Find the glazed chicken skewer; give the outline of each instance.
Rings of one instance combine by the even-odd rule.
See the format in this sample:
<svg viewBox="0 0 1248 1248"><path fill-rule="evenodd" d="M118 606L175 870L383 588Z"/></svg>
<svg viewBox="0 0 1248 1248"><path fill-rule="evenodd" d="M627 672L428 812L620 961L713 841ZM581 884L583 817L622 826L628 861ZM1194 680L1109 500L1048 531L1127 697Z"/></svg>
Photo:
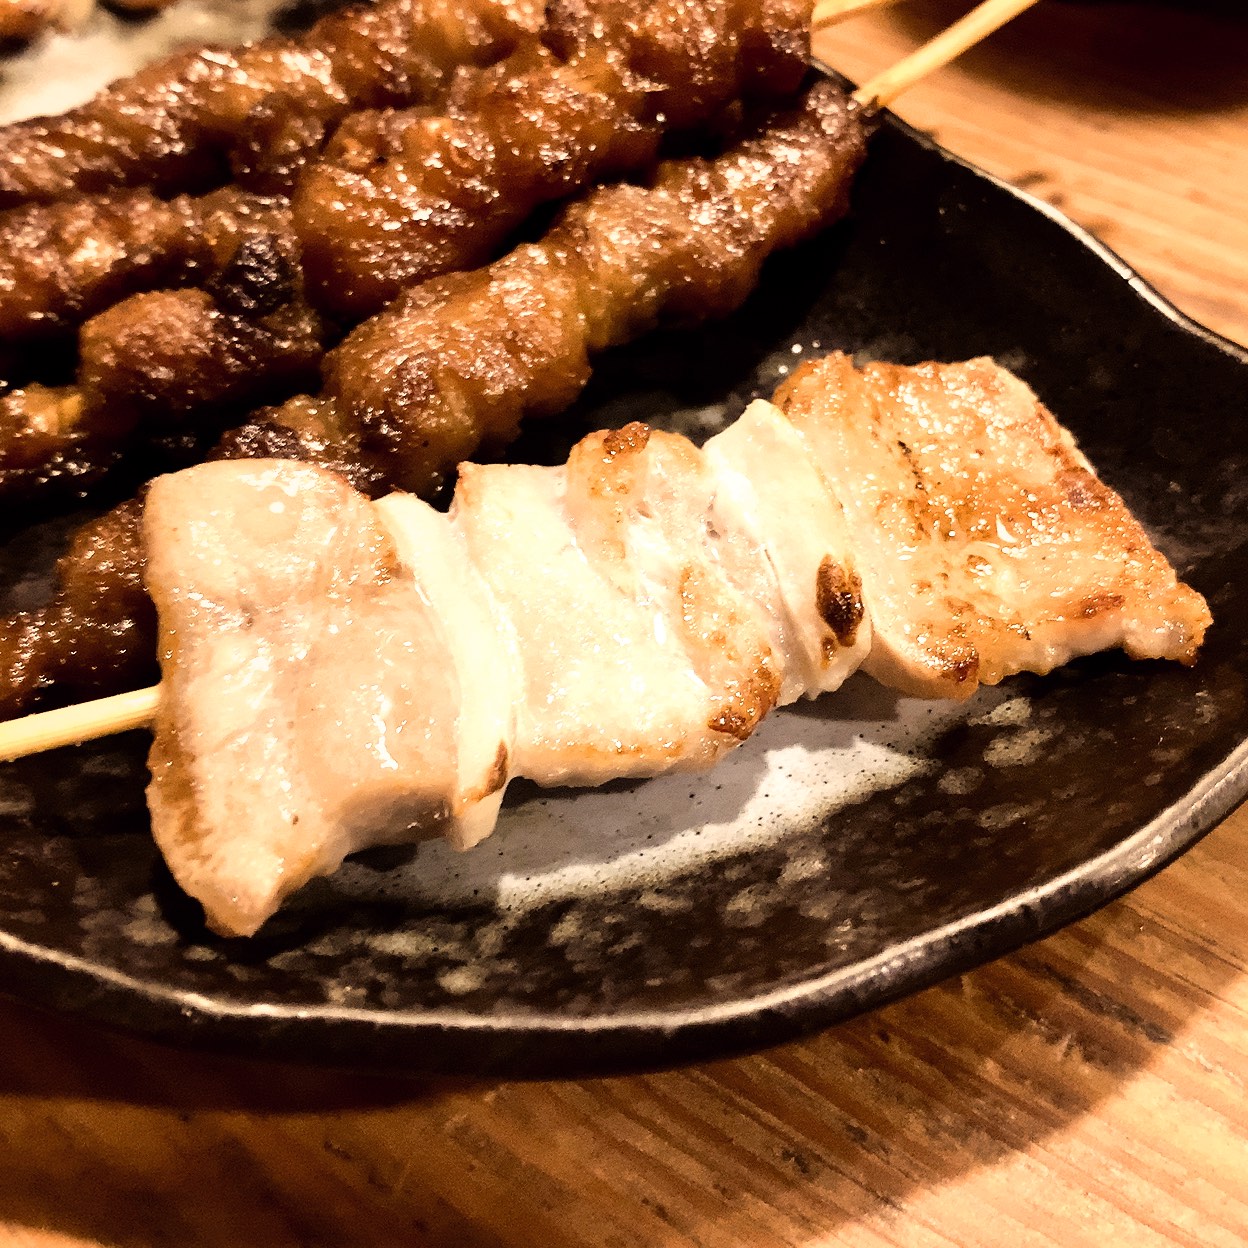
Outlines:
<svg viewBox="0 0 1248 1248"><path fill-rule="evenodd" d="M301 244L281 203L256 200L236 192L221 192L219 205L204 217L207 246L199 248L214 268L211 293L170 292L123 302L84 329L79 384L52 392L33 386L0 399L0 491L25 497L51 483L80 488L108 466L135 429L149 425L149 412L182 422L198 413L211 424L224 408L245 406L294 388L316 366L328 329L305 300ZM685 79L704 98L721 98L725 82L765 84L774 91L796 63L784 48L796 37L783 0L774 0L781 7L754 31L769 52L745 49L736 60L709 59ZM367 246L355 256L355 278L330 266L345 305L386 292L396 283L394 267L377 269ZM946 61L972 36L982 37L985 22L998 23L1022 5L990 0L940 42ZM932 68L934 58L924 53L921 64L902 74L889 72L892 93ZM645 37L634 36L633 51L644 67L663 57ZM30 273L9 274L11 289L37 290ZM35 305L14 311L19 320L41 315ZM880 87L870 82L860 93L864 99L878 97ZM712 3L705 14L723 24L726 17ZM576 36L576 25L560 27L564 38Z"/></svg>
<svg viewBox="0 0 1248 1248"><path fill-rule="evenodd" d="M703 448L637 424L584 438L560 468L464 465L449 516L405 494L372 503L320 468L278 461L206 464L154 482L144 520L149 586L160 617L163 682L158 692L149 794L154 833L177 880L204 904L210 925L223 934L250 935L293 889L361 847L440 834L466 849L492 831L507 780L521 774L544 784L586 784L708 767L747 738L773 706L836 689L857 667L914 696L963 698L1018 671L1047 672L1072 657L1119 645L1134 657L1193 661L1210 618L1204 600L1184 584L1028 387L990 362L862 369L839 355L801 367L769 403L759 402ZM0 756L36 743L27 724L0 730Z"/></svg>
<svg viewBox="0 0 1248 1248"><path fill-rule="evenodd" d="M184 258L208 277L205 288L135 295L93 318L82 328L77 382L54 392L27 386L0 399L0 493L30 498L46 486L84 488L144 430L222 428L222 414L272 402L314 383L316 364L335 330L378 311L393 294L445 271L473 267L491 255L539 203L564 196L585 183L650 165L664 129L702 125L741 94L790 97L806 72L808 5L802 0L701 0L695 5L668 0L565 62L539 45L454 89L451 112L354 115L350 140L341 140L354 165L315 165L301 184L293 206L230 189L183 207L156 202L156 217L171 215L203 236ZM10 290L9 308L28 324L49 310L30 271L6 273L0 256L0 291ZM598 2L544 32L551 40L584 41L584 30L598 25ZM55 259L62 243L100 278L98 239L84 250L75 242L87 229L80 223L47 254ZM18 216L76 217L84 206L62 203L25 209ZM137 236L154 256L161 238L182 245L155 220ZM130 258L123 241L114 255L123 270ZM41 286L55 295L74 285L55 281ZM129 273L162 271L157 258ZM370 144L384 135L384 159ZM333 313L331 327L313 303Z"/></svg>
<svg viewBox="0 0 1248 1248"><path fill-rule="evenodd" d="M663 134L703 128L737 100L790 98L800 85L809 57L809 0L703 0L693 5L669 0L631 17L617 3L555 7L540 33L490 68L460 69L437 107L357 111L347 118L318 159L284 187L295 201L242 190L163 201L146 189L109 192L14 210L0 220L0 333L12 339L58 332L133 291L208 277L232 256L220 240L269 232L293 238L317 308L354 321L376 312L401 289L439 273L478 266L539 206L601 179L637 172L653 163Z"/></svg>
<svg viewBox="0 0 1248 1248"><path fill-rule="evenodd" d="M541 0L380 0L326 15L301 37L274 37L236 49L204 49L179 53L115 84L85 104L58 117L41 117L0 127L0 207L66 198L79 193L140 184L162 195L209 188L233 176L247 186L270 193L288 188L292 175L338 121L355 109L409 105L437 98L458 66L498 61L541 28L545 7Z"/></svg>

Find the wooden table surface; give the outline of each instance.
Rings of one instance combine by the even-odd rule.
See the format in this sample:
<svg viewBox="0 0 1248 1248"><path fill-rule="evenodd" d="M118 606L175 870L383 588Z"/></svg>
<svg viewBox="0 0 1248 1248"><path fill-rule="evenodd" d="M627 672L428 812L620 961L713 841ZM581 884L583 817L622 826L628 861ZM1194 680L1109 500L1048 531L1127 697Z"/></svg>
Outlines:
<svg viewBox="0 0 1248 1248"><path fill-rule="evenodd" d="M1128 898L1043 943L821 1036L762 1054L664 1074L545 1084L380 1079L258 1065L174 1052L5 1004L0 1012L0 1248L10 1245L765 1245L1245 1245L1248 1237L1248 808L1241 809L1191 853ZM1199 321L1248 344L1248 23L1160 7L1045 3L905 99L898 111L957 151L1045 197L1099 234ZM860 78L933 33L959 6L914 0L913 9L860 18L820 40L825 59Z"/></svg>

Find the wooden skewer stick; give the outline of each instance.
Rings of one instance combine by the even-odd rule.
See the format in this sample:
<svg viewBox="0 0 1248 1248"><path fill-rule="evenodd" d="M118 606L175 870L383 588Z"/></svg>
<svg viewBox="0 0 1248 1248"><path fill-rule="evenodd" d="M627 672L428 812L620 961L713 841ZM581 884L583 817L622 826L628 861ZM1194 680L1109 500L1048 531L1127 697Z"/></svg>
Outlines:
<svg viewBox="0 0 1248 1248"><path fill-rule="evenodd" d="M1013 18L1033 5L1037 0L985 0L979 6L931 40L860 87L853 94L853 98L868 109L883 108L928 75L940 69Z"/></svg>
<svg viewBox="0 0 1248 1248"><path fill-rule="evenodd" d="M813 29L820 29L840 22L862 13L894 5L902 0L818 0L813 9L811 23Z"/></svg>
<svg viewBox="0 0 1248 1248"><path fill-rule="evenodd" d="M0 724L0 762L147 726L152 722L159 701L160 691L157 686L40 713Z"/></svg>
<svg viewBox="0 0 1248 1248"><path fill-rule="evenodd" d="M0 758L2 762L147 726L153 721L161 691L156 686L0 723ZM938 36L858 89L853 98L868 108L883 107L928 74L940 68L1037 1L1033 0L987 0ZM825 0L815 8L815 22L821 13L843 14L881 6L896 0Z"/></svg>

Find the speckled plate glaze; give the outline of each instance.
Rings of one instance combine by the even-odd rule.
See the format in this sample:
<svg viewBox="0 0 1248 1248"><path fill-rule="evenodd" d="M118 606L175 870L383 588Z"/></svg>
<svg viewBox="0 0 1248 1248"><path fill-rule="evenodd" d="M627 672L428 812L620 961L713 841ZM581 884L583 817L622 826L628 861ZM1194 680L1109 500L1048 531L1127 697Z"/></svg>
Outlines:
<svg viewBox="0 0 1248 1248"><path fill-rule="evenodd" d="M525 437L515 458L555 461L583 431L640 417L704 437L769 389L803 356L836 348L906 362L990 354L1020 373L1062 417L1186 577L1209 598L1217 621L1195 670L1100 656L1043 679L1017 678L958 707L909 702L856 677L839 695L778 713L717 772L577 793L514 786L496 837L463 857L438 844L361 856L303 892L251 942L215 940L166 874L146 832L142 735L0 768L0 970L7 993L178 1043L363 1067L534 1076L664 1065L749 1049L821 1028L1013 949L1115 898L1188 847L1248 791L1248 467L1248 356L1180 317L1115 257L1050 211L889 120L875 138L849 223L772 265L756 298L734 320L697 333L665 335L605 359L586 398L569 419ZM0 561L11 599L35 596L55 551L56 527L13 536Z"/></svg>

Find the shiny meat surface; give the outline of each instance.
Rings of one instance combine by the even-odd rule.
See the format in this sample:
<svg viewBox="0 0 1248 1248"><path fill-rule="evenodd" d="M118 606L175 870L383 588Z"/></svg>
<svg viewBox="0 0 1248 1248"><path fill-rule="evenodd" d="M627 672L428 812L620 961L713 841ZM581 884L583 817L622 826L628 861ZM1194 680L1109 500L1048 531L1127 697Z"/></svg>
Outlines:
<svg viewBox="0 0 1248 1248"><path fill-rule="evenodd" d="M190 419L194 430L209 424L210 415L225 405L245 409L273 394L279 397L315 378L322 354L324 323L296 297L261 316L236 313L206 291L194 288L135 295L94 318L83 329L80 342L79 386L91 413L99 413L101 441L123 412L159 423L163 429L175 429L182 418Z"/></svg>
<svg viewBox="0 0 1248 1248"><path fill-rule="evenodd" d="M507 783L514 771L517 713L522 695L523 669L515 634L500 613L497 602L471 560L463 533L442 513L410 495L394 493L376 502L376 513L390 535L405 569L410 572L434 614L443 623L449 659L456 675L460 694L454 720L458 773L457 789L441 832L457 849L469 849L492 832Z"/></svg>
<svg viewBox="0 0 1248 1248"><path fill-rule="evenodd" d="M7 339L49 337L62 333L141 285L176 285L187 268L192 235L189 207L185 200L166 203L144 189L106 193L97 197L21 207L0 217L0 334Z"/></svg>
<svg viewBox="0 0 1248 1248"><path fill-rule="evenodd" d="M58 117L32 119L0 128L0 207L64 198L76 192L142 184L161 195L210 187L233 175L252 188L271 192L287 190L295 173L321 146L328 130L352 109L412 104L436 98L457 66L498 61L541 27L544 11L538 0L383 0L329 14L300 37L268 39L239 49L204 49L177 54L109 87L90 102Z"/></svg>
<svg viewBox="0 0 1248 1248"><path fill-rule="evenodd" d="M301 91L265 95L247 109L245 124L232 115L230 134L265 138L264 152L289 168L264 178L252 168L239 187L165 201L147 188L80 194L64 202L27 204L0 217L0 334L33 338L63 331L130 293L211 278L244 237L265 232L294 238L313 304L351 322L377 311L404 288L434 275L484 264L538 205L567 196L590 182L642 169L653 161L663 131L704 125L739 95L780 96L796 92L807 64L809 4L776 0L760 6L744 0L667 0L642 15L625 15L617 4L555 7L541 33L548 44L572 49L567 58L531 37L494 68L460 68L436 108L359 109L346 116L317 163L301 167L322 141L287 130L326 129ZM255 194L255 188L293 193L293 216L285 197ZM370 11L374 27L385 26L386 3Z"/></svg>
<svg viewBox="0 0 1248 1248"><path fill-rule="evenodd" d="M841 215L866 144L861 123L837 88L821 82L796 107L764 118L718 158L664 162L649 186L603 186L568 208L543 239L471 274L451 274L414 288L354 332L324 364L325 397L337 405L354 444L336 459L362 455L382 480L418 492L436 489L444 473L479 447L506 444L527 416L561 411L589 378L588 353L632 339L661 322L695 322L734 311L754 287L762 262L774 250L798 242ZM161 426L220 429L223 411L281 399L314 381L328 329L306 304L301 249L283 202L227 189L194 204L190 211L202 224L194 259L204 287L135 295L100 313L82 328L76 419L69 439L59 445L48 429L23 446L21 478L0 470L0 496L31 493L43 482L87 484L111 465L134 432ZM43 469L31 457L36 446L45 454Z"/></svg>
<svg viewBox="0 0 1248 1248"><path fill-rule="evenodd" d="M453 466L483 446L500 447L515 437L523 419L561 410L580 392L589 376L589 353L631 340L661 323L694 323L733 312L754 288L763 262L774 250L795 244L844 215L853 176L866 151L862 124L839 89L826 81L813 86L796 107L776 113L715 160L692 159L662 163L651 185L602 187L565 210L540 243L522 246L484 270L432 280L406 294L348 336L325 360L325 394L340 406L345 423L360 428L363 452L376 456L390 485L420 493L436 488Z"/></svg>
<svg viewBox="0 0 1248 1248"><path fill-rule="evenodd" d="M648 4L622 4L614 0L551 0L545 41L568 60L606 44L623 50L630 70L653 85L653 111L678 129L698 124L736 96L774 98L795 93L806 73L810 54L811 0L661 0Z"/></svg>
<svg viewBox="0 0 1248 1248"><path fill-rule="evenodd" d="M0 499L23 499L50 489L84 491L108 470L139 434L145 440L187 439L193 444L259 403L277 400L316 383L328 327L304 302L291 240L262 231L239 238L205 233L205 248L219 245L229 258L213 271L205 287L147 292L124 299L87 321L80 331L77 384L52 390L32 385L0 397Z"/></svg>
<svg viewBox="0 0 1248 1248"><path fill-rule="evenodd" d="M611 433L592 435L576 446L566 468L464 465L451 518L504 618L510 622L523 661L525 682L516 741L516 771L543 784L594 783L624 776L650 776L674 769L703 768L746 737L778 699L783 678L783 657L772 645L772 619L767 607L734 583L718 556L723 540L709 525L716 483L700 452L684 439L633 425ZM761 552L753 549L755 565L746 572L749 583L771 585Z"/></svg>
<svg viewBox="0 0 1248 1248"><path fill-rule="evenodd" d="M539 204L561 198L591 182L645 167L655 159L662 128L648 118L648 83L630 73L618 58L601 52L564 66L546 49L534 46L470 80L472 89L453 94L445 113L355 114L340 129L321 162L310 167L294 189L292 207L310 288L318 305L355 321L377 311L406 288L436 275L482 265Z"/></svg>
<svg viewBox="0 0 1248 1248"><path fill-rule="evenodd" d="M988 359L912 368L872 363L859 373L845 356L803 366L779 390L776 401L813 448L816 461L844 505L874 634L866 670L891 687L923 697L965 697L1018 671L1045 673L1077 656L1120 646L1132 657L1193 660L1211 618L1203 598L1182 583L1116 494L1097 478L1073 440L1021 381Z"/></svg>
<svg viewBox="0 0 1248 1248"><path fill-rule="evenodd" d="M199 197L182 196L166 202L145 189L112 191L50 203L28 205L0 215L0 334L10 340L33 340L66 332L117 301L141 290L225 280L244 242L269 236L281 240L281 250L297 262L298 256L285 199L251 194L233 186Z"/></svg>
<svg viewBox="0 0 1248 1248"><path fill-rule="evenodd" d="M658 0L639 14L615 3L554 6L543 40L574 51L563 59L545 46L529 45L485 73L460 76L443 109L354 115L342 126L319 162L300 178L293 195L295 227L303 245L310 289L319 306L355 319L374 312L416 281L484 263L538 205L565 197L591 182L642 170L653 160L663 131L702 126L744 93L776 98L796 92L807 67L810 6L792 2L758 4L753 0Z"/></svg>
<svg viewBox="0 0 1248 1248"><path fill-rule="evenodd" d="M256 465L206 464L152 484L144 519L148 588L159 610L163 694L155 730L149 794L154 834L177 881L204 904L211 927L226 935L250 935L287 894L313 876L332 870L359 844L409 839L412 825L432 831L449 818L460 790L454 727L460 696L444 625L401 564L388 532L366 501L328 473L267 461Z"/></svg>

